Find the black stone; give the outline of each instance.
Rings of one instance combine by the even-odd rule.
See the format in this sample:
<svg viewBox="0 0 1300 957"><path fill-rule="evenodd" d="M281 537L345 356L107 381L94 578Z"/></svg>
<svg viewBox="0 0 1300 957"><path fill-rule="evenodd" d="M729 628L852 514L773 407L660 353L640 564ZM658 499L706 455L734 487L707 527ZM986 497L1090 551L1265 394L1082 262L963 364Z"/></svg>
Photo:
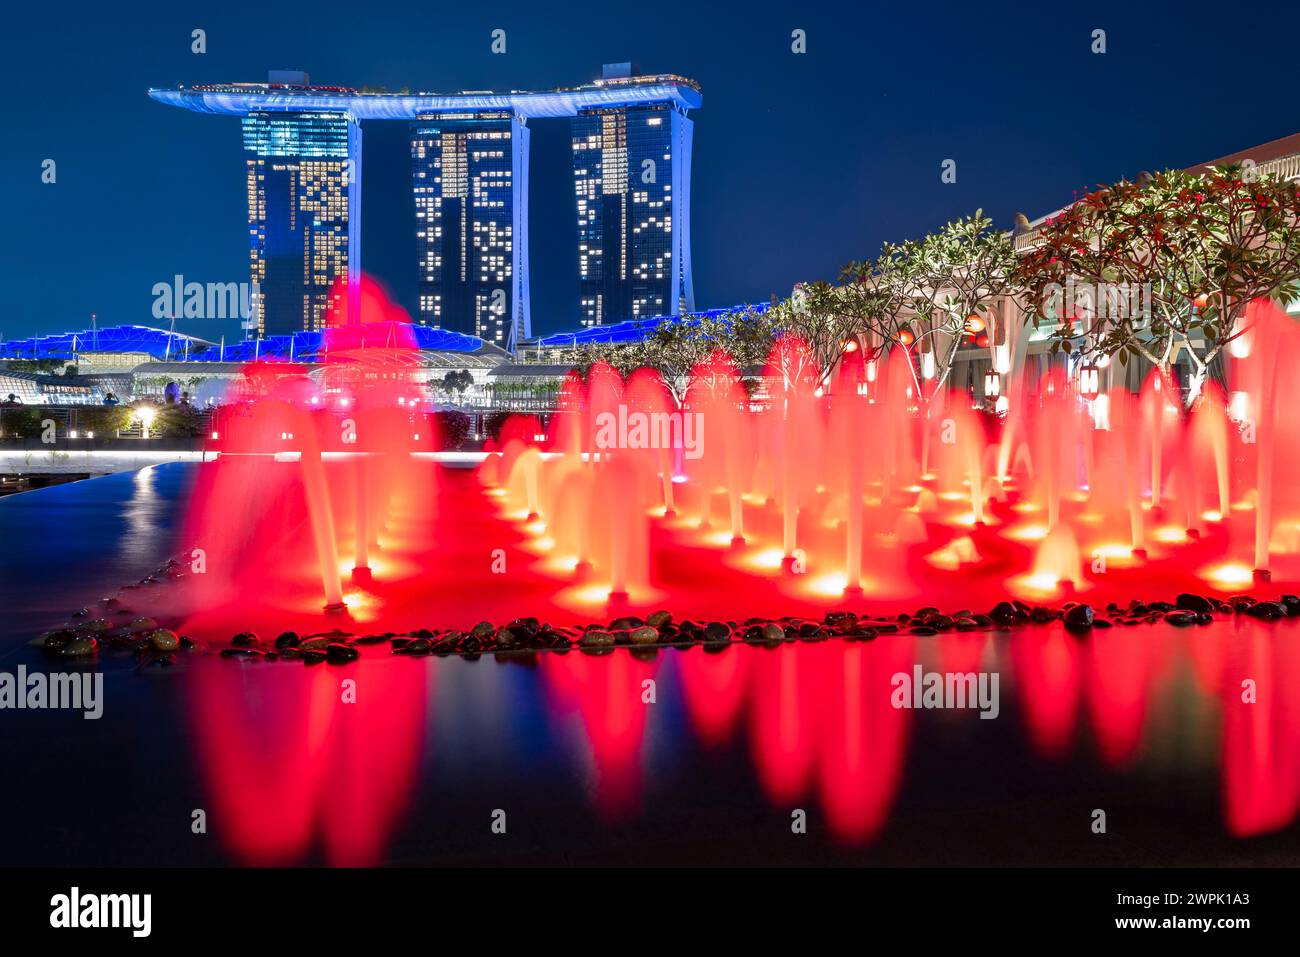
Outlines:
<svg viewBox="0 0 1300 957"><path fill-rule="evenodd" d="M355 661L359 658L360 654L357 649L347 645L341 644L330 644L326 650L326 657L328 662L332 664L345 664Z"/></svg>
<svg viewBox="0 0 1300 957"><path fill-rule="evenodd" d="M1202 596L1190 593L1182 593L1177 596L1176 600L1176 604L1178 608L1198 613L1209 612L1213 610L1213 607L1209 600Z"/></svg>
<svg viewBox="0 0 1300 957"><path fill-rule="evenodd" d="M1066 629L1073 631L1082 631L1092 627L1096 619L1095 613L1091 606L1083 603L1070 606L1065 612L1063 617Z"/></svg>
<svg viewBox="0 0 1300 957"><path fill-rule="evenodd" d="M1269 620L1285 617L1287 613L1284 607L1278 602L1263 601L1255 603L1244 608L1246 614L1258 618Z"/></svg>
<svg viewBox="0 0 1300 957"><path fill-rule="evenodd" d="M729 641L731 636L731 629L724 623L716 621L709 623L704 630L704 637L707 642L720 642Z"/></svg>
<svg viewBox="0 0 1300 957"><path fill-rule="evenodd" d="M1001 601L987 614L991 621L998 624L1007 625L1014 623L1017 618L1017 609L1013 605L1005 601Z"/></svg>

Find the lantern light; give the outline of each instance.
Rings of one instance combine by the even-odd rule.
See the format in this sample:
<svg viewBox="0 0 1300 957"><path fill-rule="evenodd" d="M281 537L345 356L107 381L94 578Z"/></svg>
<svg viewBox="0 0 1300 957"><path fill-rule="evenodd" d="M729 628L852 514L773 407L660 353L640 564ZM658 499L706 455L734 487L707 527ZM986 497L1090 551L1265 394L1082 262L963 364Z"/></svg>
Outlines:
<svg viewBox="0 0 1300 957"><path fill-rule="evenodd" d="M1093 365L1081 366L1078 373L1079 381L1079 393L1087 399L1095 398L1099 392L1099 370Z"/></svg>
<svg viewBox="0 0 1300 957"><path fill-rule="evenodd" d="M1009 345L1005 343L1001 343L993 346L993 370L1002 376L1010 372L1010 352Z"/></svg>
<svg viewBox="0 0 1300 957"><path fill-rule="evenodd" d="M933 351L928 351L921 354L921 374L923 378L928 379L934 378L936 373L935 358Z"/></svg>
<svg viewBox="0 0 1300 957"><path fill-rule="evenodd" d="M1000 375L992 370L985 373L984 380L984 393L986 397L990 397L997 398L1000 394Z"/></svg>

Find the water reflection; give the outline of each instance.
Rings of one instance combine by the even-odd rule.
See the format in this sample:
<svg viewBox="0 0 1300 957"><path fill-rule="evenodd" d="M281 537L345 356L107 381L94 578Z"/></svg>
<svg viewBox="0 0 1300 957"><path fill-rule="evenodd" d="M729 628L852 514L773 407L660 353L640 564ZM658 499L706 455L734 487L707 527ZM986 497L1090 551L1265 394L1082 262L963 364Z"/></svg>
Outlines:
<svg viewBox="0 0 1300 957"><path fill-rule="evenodd" d="M838 841L867 843L887 829L908 766L909 742L931 721L930 734L962 736L961 722L980 727L972 747L991 748L990 736L1025 739L1043 763L1024 772L1048 776L1064 760L1085 762L1094 775L1109 776L1141 767L1147 775L1175 780L1219 768L1226 832L1241 837L1277 830L1295 819L1300 799L1300 701L1288 692L1300 677L1300 648L1292 626L1241 620L1186 632L1167 627L1116 628L1081 639L1056 628L1031 629L1012 635L889 636L867 643L829 642L664 651L645 659L621 649L605 656L541 654L533 667L453 660L397 661L375 651L351 670L273 666L242 667L219 661L194 670L193 718L219 833L237 861L262 864L294 863L318 853L334 865L384 862L398 827L436 817L440 807L413 805L423 785L456 791L483 781L545 773L565 775L601 820L634 821L655 789L646 777L650 734L667 736L670 762L738 750L746 755L752 778L771 808L817 807ZM890 706L891 677L923 662L928 669L997 671L1002 677L1001 721L980 722L976 712L916 712ZM962 784L929 767L921 783L961 806ZM348 703L340 685L346 677L356 680L357 702ZM694 780L674 785L707 791L718 784Z"/></svg>
<svg viewBox="0 0 1300 957"><path fill-rule="evenodd" d="M153 559L157 552L160 538L169 531L173 504L162 498L157 491L157 472L155 466L148 465L133 473L131 494L125 502L122 514L125 526L119 541L118 561L128 562Z"/></svg>

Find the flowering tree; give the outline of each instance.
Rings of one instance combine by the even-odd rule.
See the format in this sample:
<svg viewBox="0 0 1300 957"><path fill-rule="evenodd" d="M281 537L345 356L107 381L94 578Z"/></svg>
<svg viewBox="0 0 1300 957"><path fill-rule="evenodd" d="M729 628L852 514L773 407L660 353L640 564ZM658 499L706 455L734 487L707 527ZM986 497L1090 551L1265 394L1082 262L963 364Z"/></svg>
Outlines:
<svg viewBox="0 0 1300 957"><path fill-rule="evenodd" d="M646 367L656 369L679 405L685 397L690 371L720 350L726 352L740 369L761 364L766 358L773 339L773 326L768 314L747 306L719 317L701 316L660 323L645 340L627 343L600 343L583 347L576 356L576 365L584 374L597 360L609 364L625 377L638 368Z"/></svg>
<svg viewBox="0 0 1300 957"><path fill-rule="evenodd" d="M1052 350L1115 358L1122 363L1139 355L1164 371L1184 353L1193 370L1189 402L1197 397L1213 362L1226 345L1247 332L1242 321L1247 304L1255 298L1295 299L1300 271L1300 188L1295 184L1227 166L1201 175L1172 170L1135 182L1123 182L1093 192L1042 225L1042 242L1020 259L1015 276L1036 306L1029 317L1054 323Z"/></svg>
<svg viewBox="0 0 1300 957"><path fill-rule="evenodd" d="M900 244L885 243L877 260L849 263L841 273L847 310L856 315L863 331L871 333L886 351L898 346L928 356L934 384L931 395L943 388L964 336L972 330L972 319L1000 297L1013 293L1012 274L1016 259L1009 236L992 228L992 221L978 209L972 216L957 219L919 240L907 240ZM927 394L917 381L918 396Z"/></svg>

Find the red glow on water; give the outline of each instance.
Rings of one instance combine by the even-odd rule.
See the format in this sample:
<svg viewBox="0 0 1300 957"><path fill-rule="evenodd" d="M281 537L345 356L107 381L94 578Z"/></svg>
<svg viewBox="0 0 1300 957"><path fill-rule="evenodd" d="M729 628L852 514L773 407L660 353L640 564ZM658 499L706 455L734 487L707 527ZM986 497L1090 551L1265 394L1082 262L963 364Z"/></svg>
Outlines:
<svg viewBox="0 0 1300 957"><path fill-rule="evenodd" d="M339 674L322 670L269 672L259 675L259 693L249 694L249 676L237 669L197 669L193 675L193 700L200 755L212 798L211 819L230 848L241 861L261 865L295 864L318 847L330 865L369 866L381 861L395 822L405 810L414 788L428 690L423 675L396 662L364 662L348 675L357 687L355 703L345 702Z"/></svg>
<svg viewBox="0 0 1300 957"><path fill-rule="evenodd" d="M678 621L823 614L834 608L890 617L922 605L982 612L1009 595L1044 603L1169 598L1181 592L1275 594L1300 579L1300 484L1300 451L1276 438L1300 408L1300 379L1279 375L1265 357L1297 334L1277 310L1252 305L1256 347L1233 370L1246 394L1273 397L1252 433L1212 386L1193 412L1181 411L1171 380L1153 377L1135 396L1121 389L1085 396L1064 369L1007 378L1002 417L972 410L964 394L939 392L907 351L869 359L858 349L826 377L803 342L783 337L752 395L728 356L712 356L678 381L644 369L626 376L603 363L566 379L553 413L511 417L473 470L437 460L433 396L399 310L368 284L355 317L333 317L319 363L251 365L215 427L214 458L199 467L185 532L203 566L166 599L189 635L223 644L235 631L370 632L469 626L531 615L561 626L670 609ZM286 864L320 850L332 863L376 862L412 788L430 702L420 662L374 661L369 651L355 672L263 669L275 693L249 693L244 671L216 668L196 673L196 713L224 717L199 732L203 762L227 839L241 859ZM745 745L764 795L782 809L816 795L835 836L866 842L883 827L902 778L913 715L889 705L889 676L916 663L919 647L947 673L998 668L996 641L983 633L949 633L922 647L910 637L675 653L691 732L709 749ZM1180 681L1222 702L1225 805L1233 834L1281 827L1296 814L1299 716L1282 689L1300 666L1290 647L1256 635L1245 650L1155 624L1072 637L1055 626L1018 635L1008 646L1016 696L1033 748L1055 761L1070 758L1085 729L1103 767L1127 769L1141 760L1163 699ZM646 788L643 765L651 713L641 697L660 666L620 650L606 656L541 654L539 669L552 709L572 715L598 809L615 821L636 813ZM340 703L338 675L365 673L357 705ZM1258 681L1259 704L1234 706L1242 675ZM1254 571L1267 567L1273 583L1259 586Z"/></svg>
<svg viewBox="0 0 1300 957"><path fill-rule="evenodd" d="M624 817L637 809L640 795L642 746L647 713L645 682L653 678L656 666L620 652L601 658L578 654L544 656L541 662L543 676L563 708L576 706L589 744L594 788L600 810L613 820Z"/></svg>

